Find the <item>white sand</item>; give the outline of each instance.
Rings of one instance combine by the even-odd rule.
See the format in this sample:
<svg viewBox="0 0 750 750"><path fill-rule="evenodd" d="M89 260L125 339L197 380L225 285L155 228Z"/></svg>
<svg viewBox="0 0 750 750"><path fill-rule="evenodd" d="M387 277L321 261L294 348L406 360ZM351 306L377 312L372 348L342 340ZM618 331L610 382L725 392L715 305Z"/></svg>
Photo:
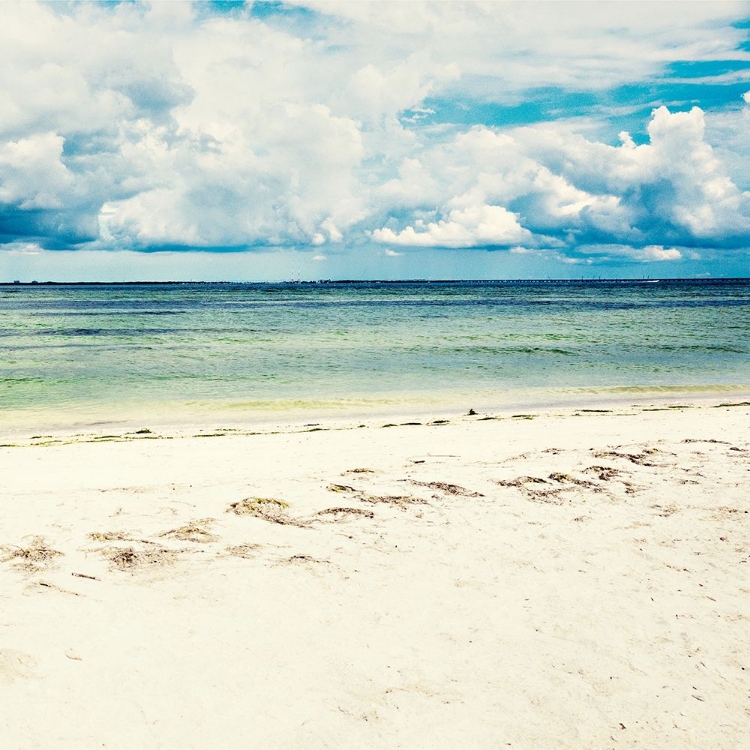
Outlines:
<svg viewBox="0 0 750 750"><path fill-rule="evenodd" d="M10 750L324 748L750 748L750 407L681 409L618 409L615 413L569 412L526 419L454 417L449 424L382 427L382 421L309 432L209 437L143 435L91 443L92 436L21 440L0 452L0 748ZM257 497L285 501L248 504L267 518L229 512L230 504ZM192 532L169 534L193 523ZM318 514L337 507L355 511Z"/></svg>

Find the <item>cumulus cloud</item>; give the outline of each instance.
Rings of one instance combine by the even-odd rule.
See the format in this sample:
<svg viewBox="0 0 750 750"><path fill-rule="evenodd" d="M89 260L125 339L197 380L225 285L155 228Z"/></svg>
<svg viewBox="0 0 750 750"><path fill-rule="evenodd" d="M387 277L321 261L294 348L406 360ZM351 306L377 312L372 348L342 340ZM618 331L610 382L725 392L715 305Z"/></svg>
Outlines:
<svg viewBox="0 0 750 750"><path fill-rule="evenodd" d="M742 98L744 105L739 107L728 107L722 110L715 110L705 115L706 129L706 139L711 145L716 155L725 165L733 181L741 189L745 191L750 190L750 126L750 92L746 92Z"/></svg>
<svg viewBox="0 0 750 750"><path fill-rule="evenodd" d="M443 216L437 222L405 221L405 227L383 226L372 233L377 242L421 246L468 247L516 245L562 247L590 243L622 243L641 248L661 245L742 247L750 244L750 194L739 189L730 178L727 168L706 140L704 114L699 108L673 113L661 106L654 111L648 126L649 142L638 147L626 133L617 147L590 140L580 135L541 126L498 132L479 126L421 155L419 165L405 164L399 180L390 181L379 195L383 200L397 198L413 189L414 183L430 186L426 193L434 202L431 207Z"/></svg>
<svg viewBox="0 0 750 750"><path fill-rule="evenodd" d="M530 232L519 225L517 217L501 206L487 205L481 205L451 210L445 218L435 222L426 223L418 218L414 226L408 226L398 233L387 227L375 230L372 237L377 241L405 246L459 248L508 246L531 238Z"/></svg>
<svg viewBox="0 0 750 750"><path fill-rule="evenodd" d="M630 165L641 191L640 209L642 213L650 209L652 214L662 220L667 232L673 232L682 240L705 240L718 234L730 241L735 237L743 244L750 236L750 195L742 193L730 179L723 164L716 158L711 147L705 140L705 124L703 111L696 107L687 112L670 113L666 107L661 107L655 111L648 128L651 142L650 149L639 158L632 159ZM633 149L634 157L639 149Z"/></svg>
<svg viewBox="0 0 750 750"><path fill-rule="evenodd" d="M16 242L13 242L2 245L2 251L10 256L35 256L45 251L36 243Z"/></svg>
<svg viewBox="0 0 750 750"><path fill-rule="evenodd" d="M166 131L149 133L147 138L132 146L133 155L147 164L146 171L158 179L158 185L121 200L106 204L106 223L110 233L122 243L130 241L138 245L163 244L204 247L219 246L274 245L340 242L343 237L339 225L347 227L361 216L360 202L353 193L354 171L362 155L360 135L352 120L334 117L325 106L286 105L266 112L251 121L239 120L241 124L220 139L206 133L186 128L174 139ZM258 136L258 129L264 130L262 139Z"/></svg>
<svg viewBox="0 0 750 750"><path fill-rule="evenodd" d="M684 253L676 248L669 248L658 245L650 245L640 248L635 248L627 245L606 244L602 245L591 245L578 247L578 252L584 255L603 257L623 257L639 261L676 261L682 259Z"/></svg>
<svg viewBox="0 0 750 750"><path fill-rule="evenodd" d="M219 15L204 3L0 3L0 245L122 250L275 248L345 252L374 242L390 258L401 254L392 248L507 249L516 254L550 251L579 262L579 247L627 247L636 261L690 259L688 248L734 248L750 246L750 92L727 111L657 107L648 120L647 141L624 130L614 146L590 118L542 122L522 127L435 123L430 98L453 103L457 111L473 102L512 105L542 87L557 86L568 92L590 92L656 77L671 62L743 59L742 3L656 4L648 16L632 13L627 4L593 4L581 15L561 4L548 4L542 17L536 3L340 3L294 0L309 12L293 16L287 3Z"/></svg>
<svg viewBox="0 0 750 750"><path fill-rule="evenodd" d="M648 260L664 261L667 260L680 260L682 256L681 252L674 248L666 248L659 246L647 246L641 251L643 259Z"/></svg>
<svg viewBox="0 0 750 750"><path fill-rule="evenodd" d="M647 13L634 12L631 3L585 3L585 10L565 2L436 2L416 0L406 3L363 0L348 3L325 0L290 0L293 4L314 9L326 17L340 18L338 43L354 44L366 55L376 47L385 59L401 59L408 54L428 52L435 64L451 64L461 75L462 88L483 101L491 101L500 91L504 98L533 87L560 86L573 90L605 89L649 77L670 61L737 58L736 46L746 39L742 30L731 25L746 15L747 9L743 2L682 3L653 3Z"/></svg>
<svg viewBox="0 0 750 750"><path fill-rule="evenodd" d="M411 55L402 62L385 71L369 63L353 73L349 79L346 89L346 107L355 117L368 123L377 123L380 119L397 116L402 111L410 111L412 119L426 113L422 107L414 107L414 102L421 102L442 83L458 79L460 75L458 68L454 65L437 66L425 55Z"/></svg>
<svg viewBox="0 0 750 750"><path fill-rule="evenodd" d="M43 236L53 226L69 226L66 238L72 244L86 242L147 249L153 246L215 247L232 246L317 244L342 241L342 232L363 214L354 172L363 154L360 126L350 116L336 116L327 105L302 94L316 73L304 41L249 19L196 19L190 3L147 4L51 6L28 3L1 6L0 80L7 105L0 113L0 202L22 213L17 220L17 231ZM47 63L40 67L34 63L42 50ZM31 209L47 209L47 215L31 214Z"/></svg>
<svg viewBox="0 0 750 750"><path fill-rule="evenodd" d="M0 187L0 200L4 203L15 204L20 210L61 208L61 195L72 186L73 176L62 162L63 138L53 133L45 133L0 144L0 173L3 177Z"/></svg>

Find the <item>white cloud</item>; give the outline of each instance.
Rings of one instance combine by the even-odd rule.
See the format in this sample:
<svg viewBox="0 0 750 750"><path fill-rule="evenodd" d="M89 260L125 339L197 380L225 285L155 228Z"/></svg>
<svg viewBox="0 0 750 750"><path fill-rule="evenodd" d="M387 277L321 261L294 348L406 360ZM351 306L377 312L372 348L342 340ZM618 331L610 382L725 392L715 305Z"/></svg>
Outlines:
<svg viewBox="0 0 750 750"><path fill-rule="evenodd" d="M738 109L733 107L722 111L713 111L705 115L706 127L706 139L712 146L716 155L722 160L734 182L742 189L746 190L750 189L750 105L750 91L742 97L745 105Z"/></svg>
<svg viewBox="0 0 750 750"><path fill-rule="evenodd" d="M564 264L569 265L590 265L595 262L590 258L569 257L565 256L558 256L557 259Z"/></svg>
<svg viewBox="0 0 750 750"><path fill-rule="evenodd" d="M331 2L327 0L291 0L295 4L314 9L328 17L342 19L335 42L356 48L363 57L399 60L410 54L428 55L434 65L452 64L461 75L462 87L478 99L507 101L529 87L560 86L574 90L605 89L656 75L668 62L687 60L743 59L735 48L745 37L743 30L731 24L746 17L747 5L742 2L682 3L651 3L648 13L635 12L632 3L586 3L582 6L564 2L434 2L416 0L406 3L359 0L355 2Z"/></svg>
<svg viewBox="0 0 750 750"><path fill-rule="evenodd" d="M221 139L201 130L182 127L180 137L170 139L168 133L152 131L130 147L131 158L145 162L145 169L160 185L129 198L109 202L107 223L110 232L121 242L133 241L137 245L168 243L200 246L236 245L339 242L344 238L339 226L348 227L362 215L361 203L352 193L355 186L354 171L363 153L359 132L352 121L332 116L325 106L288 105L274 109L248 122L243 121ZM258 137L257 129L264 129L264 140Z"/></svg>
<svg viewBox="0 0 750 750"><path fill-rule="evenodd" d="M385 72L370 62L352 74L347 84L345 95L347 109L356 117L369 123L377 123L381 118L396 117L402 110L415 111L414 105L428 96L439 84L460 78L460 74L457 67L452 64L437 67L426 54L414 54ZM424 114L425 110L417 106L415 110Z"/></svg>
<svg viewBox="0 0 750 750"><path fill-rule="evenodd" d="M334 221L330 216L321 223L320 227L327 233L329 241L337 243L342 241L343 235L336 225Z"/></svg>
<svg viewBox="0 0 750 750"><path fill-rule="evenodd" d="M395 251L389 248L384 249L384 254L388 257L398 257L403 255L403 253Z"/></svg>
<svg viewBox="0 0 750 750"><path fill-rule="evenodd" d="M501 206L480 205L451 210L445 219L427 223L419 219L414 226L408 226L400 232L395 232L388 227L373 231L373 239L378 242L389 243L405 246L426 247L434 246L452 248L499 246L511 245L531 238L531 234L518 224L517 217Z"/></svg>
<svg viewBox="0 0 750 750"><path fill-rule="evenodd" d="M683 252L676 248L669 248L658 245L651 245L640 248L635 248L627 245L605 244L598 245L581 246L577 248L580 253L590 256L595 256L600 259L623 258L623 257L642 262L663 261L677 261L683 259ZM588 262L593 262L592 258L583 257L576 260ZM687 255L692 259L697 259L693 253L688 252Z"/></svg>
<svg viewBox="0 0 750 750"><path fill-rule="evenodd" d="M637 247L656 243L689 245L695 243L740 245L750 243L750 195L736 187L723 161L705 138L705 114L699 109L673 113L663 106L655 110L647 128L651 142L637 147L627 134L621 134L622 146L611 146L556 128L543 126L525 127L501 133L480 126L458 135L450 142L421 152L420 159L402 163L399 177L385 184L375 197L395 213L409 207L413 215L399 226L392 221L373 232L374 240L390 244L457 247L517 244L550 246L598 241L630 243ZM425 221L427 211L438 211L438 221ZM407 199L405 195L421 195L422 202Z"/></svg>
<svg viewBox="0 0 750 750"><path fill-rule="evenodd" d="M747 11L743 3L655 4L648 14L633 13L629 4L589 3L585 13L572 13L566 3L299 2L314 10L304 28L243 12L212 16L207 7L184 2L98 4L0 3L0 209L17 218L3 241L38 242L44 247L137 248L338 247L336 257L369 240L395 247L554 249L563 254L579 244L639 247L640 260L677 259L675 247L750 245L750 108L680 112L657 107L648 126L649 143L639 145L623 130L619 147L603 142L589 120L561 121L502 131L479 125L434 126L428 96L456 104L472 100L503 105L523 101L524 92L544 86L584 92L656 77L673 60L748 59L738 47L746 32L732 24Z"/></svg>
<svg viewBox="0 0 750 750"><path fill-rule="evenodd" d="M645 260L663 261L667 260L680 260L682 256L681 252L674 248L666 248L659 246L646 246L641 252L640 257Z"/></svg>
<svg viewBox="0 0 750 750"><path fill-rule="evenodd" d="M116 132L121 121L146 116L166 116L172 107L184 101L190 94L172 60L170 45L160 43L164 33L147 19L145 6L125 4L110 9L90 4L69 8L32 2L0 4L0 88L4 95L4 105L0 112L0 133L19 133L42 127L57 132L93 133L99 131Z"/></svg>
<svg viewBox="0 0 750 750"><path fill-rule="evenodd" d="M3 245L2 250L5 253L10 256L35 256L45 251L36 243L20 242L13 242Z"/></svg>
<svg viewBox="0 0 750 750"><path fill-rule="evenodd" d="M0 174L2 178L0 185L0 202L15 204L22 210L59 208L62 204L61 194L70 189L73 177L61 160L63 148L63 137L51 133L45 133L0 144Z"/></svg>

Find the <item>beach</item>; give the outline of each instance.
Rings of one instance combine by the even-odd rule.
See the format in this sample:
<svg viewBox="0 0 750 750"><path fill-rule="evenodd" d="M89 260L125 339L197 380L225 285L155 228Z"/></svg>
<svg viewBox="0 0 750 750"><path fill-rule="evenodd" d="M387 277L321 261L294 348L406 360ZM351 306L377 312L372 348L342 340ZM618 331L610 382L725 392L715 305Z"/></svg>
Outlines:
<svg viewBox="0 0 750 750"><path fill-rule="evenodd" d="M750 402L714 399L467 414L312 421L174 426L143 423L6 435L0 453L3 499L0 505L0 690L3 748L175 748L746 748L750 709Z"/></svg>
<svg viewBox="0 0 750 750"><path fill-rule="evenodd" d="M620 2L334 2L319 0L28 0L0 3L0 360L0 750L750 750L750 2L669 2L648 7Z"/></svg>

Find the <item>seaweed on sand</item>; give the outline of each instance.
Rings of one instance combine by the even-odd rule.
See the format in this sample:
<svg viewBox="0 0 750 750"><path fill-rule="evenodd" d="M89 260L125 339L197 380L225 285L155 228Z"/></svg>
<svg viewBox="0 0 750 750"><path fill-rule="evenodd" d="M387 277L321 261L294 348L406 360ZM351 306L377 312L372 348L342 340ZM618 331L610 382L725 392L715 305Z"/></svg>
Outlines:
<svg viewBox="0 0 750 750"><path fill-rule="evenodd" d="M231 504L227 510L237 515L250 515L274 523L282 525L299 526L305 525L304 523L289 516L288 511L289 504L282 500L275 498L251 497Z"/></svg>
<svg viewBox="0 0 750 750"><path fill-rule="evenodd" d="M620 470L613 467L597 465L592 465L583 470L583 473L591 474L595 474L600 481L608 481L621 474Z"/></svg>
<svg viewBox="0 0 750 750"><path fill-rule="evenodd" d="M329 491L338 492L346 492L357 493L358 491L352 486L334 483L330 483L327 488Z"/></svg>
<svg viewBox="0 0 750 750"><path fill-rule="evenodd" d="M339 521L354 517L364 517L370 519L374 518L374 512L358 508L348 507L332 507L317 512L315 515L323 518L320 520L333 521Z"/></svg>
<svg viewBox="0 0 750 750"><path fill-rule="evenodd" d="M426 505L427 501L421 498L411 495L372 495L365 493L360 493L357 498L364 502L375 504L384 504L395 505L403 508L409 505L419 504Z"/></svg>
<svg viewBox="0 0 750 750"><path fill-rule="evenodd" d="M551 486L551 483L543 478L530 476L521 476L511 480L496 480L497 484L504 487L511 487L519 489L527 499L536 502L558 505L563 504L565 500L562 494L567 489L556 486ZM539 487L539 485L544 485L544 487Z"/></svg>
<svg viewBox="0 0 750 750"><path fill-rule="evenodd" d="M520 488L528 484L547 484L546 480L542 478L530 476L522 476L512 480L496 480L496 482L499 486Z"/></svg>
<svg viewBox="0 0 750 750"><path fill-rule="evenodd" d="M408 505L415 504L427 504L427 501L412 495L372 495L347 485L335 484L329 484L327 490L335 492L345 492L354 495L358 501L374 504L380 503L385 504L396 505L403 508Z"/></svg>
<svg viewBox="0 0 750 750"><path fill-rule="evenodd" d="M218 537L210 532L209 528L214 521L212 518L193 521L181 527L164 532L159 536L197 543L209 543L217 541Z"/></svg>
<svg viewBox="0 0 750 750"><path fill-rule="evenodd" d="M245 559L252 559L257 557L258 551L261 547L261 545L244 543L239 545L228 546L224 549L227 554Z"/></svg>
<svg viewBox="0 0 750 750"><path fill-rule="evenodd" d="M120 531L112 531L110 532L92 532L87 535L92 541L126 541L132 539L128 532Z"/></svg>
<svg viewBox="0 0 750 750"><path fill-rule="evenodd" d="M640 453L629 453L615 450L597 451L593 452L594 458L619 459L623 459L635 464L648 467L653 467L657 465L648 458L659 453L659 449L647 448Z"/></svg>
<svg viewBox="0 0 750 750"><path fill-rule="evenodd" d="M599 486L594 482L577 478L561 472L554 472L549 475L549 479L555 482L562 484L576 485L577 486L593 490L595 492L600 491Z"/></svg>
<svg viewBox="0 0 750 750"><path fill-rule="evenodd" d="M52 564L55 558L65 554L50 547L42 536L33 536L28 546L24 547L13 545L0 545L0 561L5 562L15 561L15 566L31 572L37 571Z"/></svg>
<svg viewBox="0 0 750 750"><path fill-rule="evenodd" d="M152 567L165 565L173 563L178 551L160 547L150 548L140 550L132 547L99 549L102 554L109 559L111 567L117 570L135 572Z"/></svg>
<svg viewBox="0 0 750 750"><path fill-rule="evenodd" d="M430 482L426 482L414 480L410 480L411 484L418 486L422 486L431 489L438 490L448 495L472 497L484 497L482 493L471 491L461 486L438 481Z"/></svg>

